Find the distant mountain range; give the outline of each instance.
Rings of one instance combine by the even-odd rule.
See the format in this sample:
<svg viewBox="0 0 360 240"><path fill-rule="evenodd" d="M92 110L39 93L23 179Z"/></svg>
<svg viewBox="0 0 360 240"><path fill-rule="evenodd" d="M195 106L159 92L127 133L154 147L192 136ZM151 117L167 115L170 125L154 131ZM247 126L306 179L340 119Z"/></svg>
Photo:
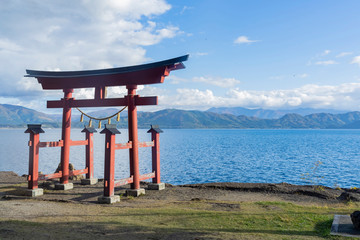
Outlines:
<svg viewBox="0 0 360 240"><path fill-rule="evenodd" d="M0 127L21 127L26 126L27 123L42 123L47 125L48 126L58 127L58 122L52 118L52 116L27 108L19 106L12 105L6 104L0 104Z"/></svg>
<svg viewBox="0 0 360 240"><path fill-rule="evenodd" d="M324 113L339 114L348 112L350 111L343 111L328 109L318 109L304 108L281 110L257 109L251 109L239 107L219 107L217 108L211 108L206 111L222 114L231 114L237 116L241 115L266 119L277 119L282 117L287 114L294 113L298 114L303 116L316 113Z"/></svg>
<svg viewBox="0 0 360 240"><path fill-rule="evenodd" d="M316 113L304 116L294 113L287 114L278 119L263 119L255 117L244 116L244 115L237 116L230 114L220 114L211 112L175 110L170 110L169 109L151 113L143 113L139 114L139 126L144 126L148 127L150 123L157 124L164 128L249 128L272 129L291 129L295 128L310 129L331 129L348 128L355 129L360 128L360 112L351 112L342 114Z"/></svg>
<svg viewBox="0 0 360 240"><path fill-rule="evenodd" d="M313 113L318 110L310 109L299 109L286 112L291 110L281 110L277 111L261 109L231 108L212 108L207 111L188 111L184 110L168 109L155 112L138 112L138 124L139 128L147 128L152 124L158 124L162 128L241 128L246 129L250 128L269 129L360 129L360 112L339 113L334 110L325 110L332 113ZM19 106L4 104L0 104L0 127L26 127L27 124L34 123L41 123L45 127L61 128L61 115L50 115ZM108 116L115 113L120 109L114 108L110 108L105 110L90 112L90 116L101 117ZM72 126L82 128L88 122L85 116L85 122L79 122L81 116L73 110ZM125 111L121 113L121 119L117 126L121 128L127 128L127 114ZM268 118L261 118L256 116L268 116ZM114 118L111 123L117 123ZM94 122L94 126L97 126L97 122ZM280 117L274 119L275 115ZM305 115L308 111L311 113Z"/></svg>

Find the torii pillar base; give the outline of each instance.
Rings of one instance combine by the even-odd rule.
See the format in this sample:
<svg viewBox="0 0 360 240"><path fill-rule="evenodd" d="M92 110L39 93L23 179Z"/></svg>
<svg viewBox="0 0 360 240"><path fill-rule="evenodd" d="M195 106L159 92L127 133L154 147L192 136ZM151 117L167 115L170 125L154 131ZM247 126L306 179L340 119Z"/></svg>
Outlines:
<svg viewBox="0 0 360 240"><path fill-rule="evenodd" d="M104 196L98 197L98 202L104 204L110 204L118 202L120 202L120 196L118 195L114 195L112 196L108 196L110 197Z"/></svg>
<svg viewBox="0 0 360 240"><path fill-rule="evenodd" d="M128 196L137 197L141 195L145 195L145 189L141 188L137 189L130 189L126 190L126 195Z"/></svg>
<svg viewBox="0 0 360 240"><path fill-rule="evenodd" d="M55 184L55 190L68 190L73 189L73 183L68 183L64 184L60 183L56 183L58 184Z"/></svg>
<svg viewBox="0 0 360 240"><path fill-rule="evenodd" d="M25 195L28 196L33 197L42 196L43 194L43 190L42 188L39 188L35 189L26 189L25 191Z"/></svg>
<svg viewBox="0 0 360 240"><path fill-rule="evenodd" d="M96 178L90 178L88 179L81 179L81 185L94 185L98 183L98 179Z"/></svg>
<svg viewBox="0 0 360 240"><path fill-rule="evenodd" d="M165 183L149 183L148 186L148 190L164 190L165 188Z"/></svg>

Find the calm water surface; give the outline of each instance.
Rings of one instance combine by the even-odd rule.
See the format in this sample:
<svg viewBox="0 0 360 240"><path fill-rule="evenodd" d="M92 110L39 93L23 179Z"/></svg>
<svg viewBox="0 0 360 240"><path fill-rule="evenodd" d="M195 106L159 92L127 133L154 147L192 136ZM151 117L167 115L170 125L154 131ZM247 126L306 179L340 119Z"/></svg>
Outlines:
<svg viewBox="0 0 360 240"><path fill-rule="evenodd" d="M238 130L208 129L204 130L192 129L166 129L160 136L161 171L162 181L173 184L180 184L214 182L269 182L273 183L286 182L294 184L306 184L313 183L326 185L332 187L336 186L347 187L360 187L360 130ZM0 134L0 171L13 171L21 175L28 172L28 145L29 135L24 133L24 129L1 129ZM39 172L52 173L56 168L60 160L60 148L40 148ZM94 154L95 176L103 179L104 151L104 134L94 133ZM116 150L116 159L115 178L129 177L129 170L128 150ZM73 146L70 152L70 162L74 164L76 169L81 169L85 167L84 146ZM140 148L140 174L151 172L151 148ZM61 137L61 129L45 129L45 133L40 135L40 141L58 141ZM72 140L81 140L85 138L85 134L81 133L81 129L72 129ZM123 129L117 137L116 143L124 142L128 140L127 130ZM139 132L139 141L150 141L150 135L142 128Z"/></svg>

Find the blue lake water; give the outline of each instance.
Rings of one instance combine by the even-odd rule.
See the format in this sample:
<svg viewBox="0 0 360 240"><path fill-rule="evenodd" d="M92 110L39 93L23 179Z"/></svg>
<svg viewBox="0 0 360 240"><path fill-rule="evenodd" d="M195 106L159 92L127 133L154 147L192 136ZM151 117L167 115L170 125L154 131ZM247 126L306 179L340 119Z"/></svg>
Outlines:
<svg viewBox="0 0 360 240"><path fill-rule="evenodd" d="M332 187L336 186L345 187L360 187L360 130L260 130L188 129L166 129L160 136L161 174L162 181L173 184L182 184L216 182L263 182L276 183L285 182L293 184L320 184ZM0 171L13 171L21 175L28 173L28 145L29 135L24 133L24 129L0 129ZM46 173L53 173L60 161L60 148L40 148L39 171ZM94 133L94 156L95 176L103 179L104 163L104 134ZM118 179L128 177L129 170L128 150L116 150L116 160L115 177ZM74 164L76 169L81 169L85 167L84 146L73 146L70 152L70 162ZM151 148L140 148L140 174L151 172ZM40 141L58 141L61 137L61 129L45 129L45 133L40 135ZM72 140L81 140L86 138L80 129L72 129ZM123 129L116 139L117 143L127 142L128 138L127 130ZM150 136L145 129L139 129L139 141L150 141Z"/></svg>

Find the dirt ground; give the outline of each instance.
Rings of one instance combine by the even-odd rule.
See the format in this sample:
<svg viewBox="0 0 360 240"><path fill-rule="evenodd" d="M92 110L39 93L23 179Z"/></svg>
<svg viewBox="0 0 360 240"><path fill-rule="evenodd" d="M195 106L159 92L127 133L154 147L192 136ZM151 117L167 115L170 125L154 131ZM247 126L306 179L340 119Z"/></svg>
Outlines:
<svg viewBox="0 0 360 240"><path fill-rule="evenodd" d="M279 201L287 201L302 205L324 205L342 203L349 201L356 202L360 201L360 191L357 189L336 189L320 186L305 186L293 185L285 183L275 184L253 183L214 183L181 185L177 186L166 184L166 189L161 191L147 190L147 182L141 183L141 187L146 189L146 194L136 198L127 197L125 193L129 186L116 187L114 193L121 196L121 201L117 203L109 205L108 204L102 205L98 203L97 198L103 195L103 186L104 182L100 180L96 185L81 185L79 181L73 181L74 185L73 189L65 191L54 190L55 181L48 181L40 182L39 187L44 189L44 195L33 198L24 196L24 192L27 188L26 177L22 177L12 172L0 172L0 220L4 221L13 220L30 220L39 217L53 217L66 215L70 213L73 215L81 215L91 207L124 207L128 208L161 206L168 203L181 202L185 203L191 201L217 201L218 203L212 205L212 210L226 211L230 211L240 206L235 202ZM0 238L5 236L11 236L11 233L4 233L0 231Z"/></svg>
<svg viewBox="0 0 360 240"><path fill-rule="evenodd" d="M126 197L126 189L129 189L129 185L115 188L115 194L121 195L121 201L111 206L143 206L160 204L162 202L208 200L238 202L271 201L287 201L299 204L318 204L318 205L339 203L349 201L357 202L360 201L360 189L335 189L322 186L304 185L293 185L285 183L274 184L262 183L207 183L203 184L175 185L166 184L165 190L159 191L147 190L147 182L142 182L141 187L146 189L146 194L135 199ZM64 202L84 204L98 204L97 198L103 195L103 181L100 179L96 185L81 185L79 181L73 181L74 189L64 191L54 190L55 181L45 181L39 183L39 188L44 188L44 195L32 198L23 195L27 186L25 177L18 176L15 172L0 172L0 215L4 217L10 217L17 211L8 211L6 206L11 205L11 201L25 199L34 200L35 204L46 204L56 202ZM35 216L39 214L38 209L33 208L35 212L29 212L29 215Z"/></svg>

